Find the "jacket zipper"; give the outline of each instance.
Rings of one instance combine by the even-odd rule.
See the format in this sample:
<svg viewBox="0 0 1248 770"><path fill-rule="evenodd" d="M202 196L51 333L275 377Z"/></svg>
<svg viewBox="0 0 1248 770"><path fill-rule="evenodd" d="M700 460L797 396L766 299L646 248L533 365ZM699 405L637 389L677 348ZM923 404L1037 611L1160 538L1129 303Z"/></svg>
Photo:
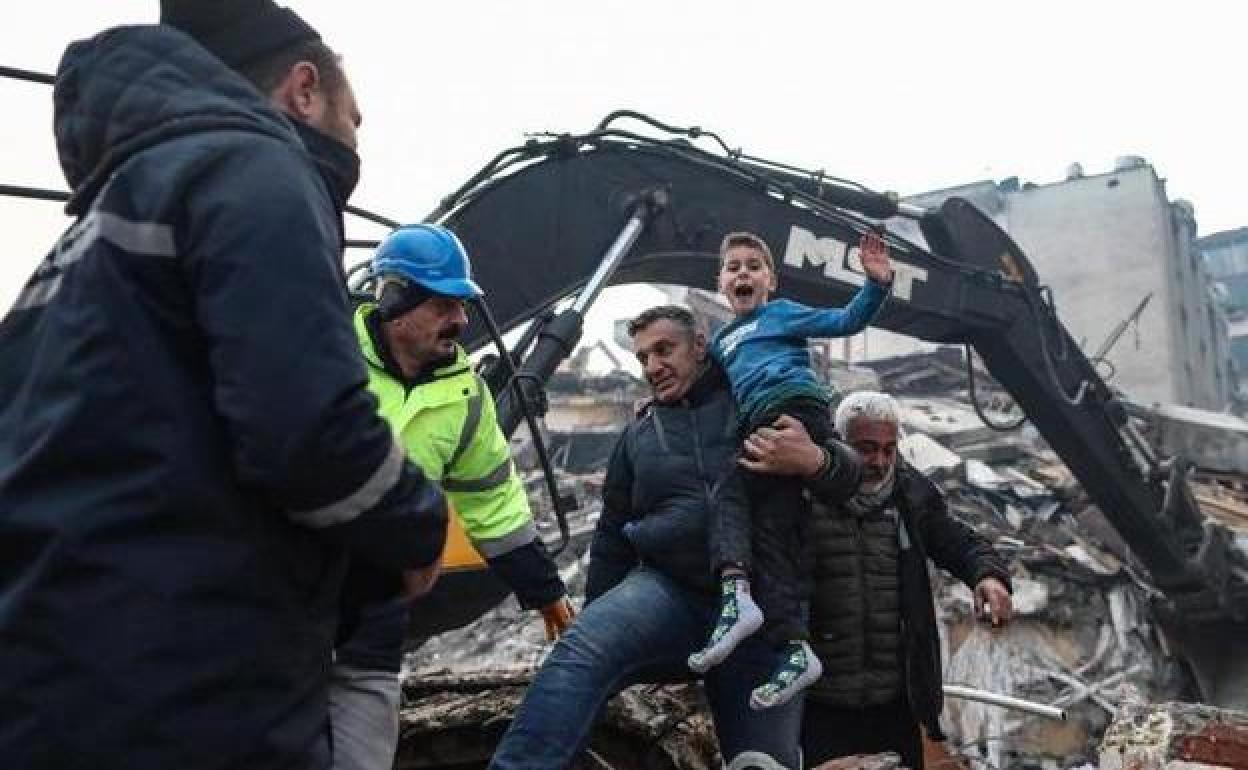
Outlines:
<svg viewBox="0 0 1248 770"><path fill-rule="evenodd" d="M696 409L689 405L689 412L692 423L695 459L699 480L701 484L708 511L713 503L713 499L709 482L705 470L700 437L700 432Z"/></svg>

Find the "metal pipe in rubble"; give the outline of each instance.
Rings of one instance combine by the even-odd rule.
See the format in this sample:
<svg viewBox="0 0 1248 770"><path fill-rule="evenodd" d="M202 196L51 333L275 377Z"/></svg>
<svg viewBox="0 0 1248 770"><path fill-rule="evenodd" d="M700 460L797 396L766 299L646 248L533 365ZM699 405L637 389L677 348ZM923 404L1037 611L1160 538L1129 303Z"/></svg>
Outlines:
<svg viewBox="0 0 1248 770"><path fill-rule="evenodd" d="M1060 721L1064 721L1068 718L1065 710L1057 707L1025 700L1011 696L991 692L961 685L945 684L943 688L945 696L975 701L1033 714Z"/></svg>
<svg viewBox="0 0 1248 770"><path fill-rule="evenodd" d="M541 403L541 390L560 363L568 357L579 342L583 329L585 315L642 233L646 225L667 203L667 193L660 189L645 192L633 207L629 219L605 253L597 268L571 307L563 311L542 329L533 350L525 359L515 379L519 387L508 387L499 395L497 407L498 422L505 435L510 436L520 424L524 413L516 399L523 398L532 403Z"/></svg>

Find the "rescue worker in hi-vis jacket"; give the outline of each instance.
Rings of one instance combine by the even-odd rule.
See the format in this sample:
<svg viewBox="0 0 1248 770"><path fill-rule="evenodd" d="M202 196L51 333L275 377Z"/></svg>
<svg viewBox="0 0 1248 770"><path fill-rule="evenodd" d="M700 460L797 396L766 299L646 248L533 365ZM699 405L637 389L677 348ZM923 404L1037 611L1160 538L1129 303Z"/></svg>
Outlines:
<svg viewBox="0 0 1248 770"><path fill-rule="evenodd" d="M522 607L540 609L549 639L558 635L571 621L573 610L555 565L538 536L523 485L514 468L509 443L498 425L493 397L457 341L467 328L465 301L481 296L463 246L452 232L442 226L419 224L398 228L379 245L371 267L378 284L377 301L362 304L355 313L355 329L368 366L369 388L379 400L380 414L391 426L410 459L442 486L453 506L446 559L483 557L490 569L515 593ZM350 589L344 599L343 624L336 653L331 701L336 770L382 770L391 767L397 742L399 688L398 675L410 607L402 601L355 601ZM359 584L368 568L364 565L348 578L348 586Z"/></svg>

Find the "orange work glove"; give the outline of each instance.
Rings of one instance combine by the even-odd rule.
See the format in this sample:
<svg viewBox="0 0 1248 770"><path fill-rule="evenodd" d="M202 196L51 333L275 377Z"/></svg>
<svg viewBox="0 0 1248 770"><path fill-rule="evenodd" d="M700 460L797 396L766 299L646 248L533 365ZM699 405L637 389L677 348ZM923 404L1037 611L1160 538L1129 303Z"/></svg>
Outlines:
<svg viewBox="0 0 1248 770"><path fill-rule="evenodd" d="M544 621L546 640L553 641L563 634L571 625L576 614L575 608L568 598L565 596L539 609Z"/></svg>

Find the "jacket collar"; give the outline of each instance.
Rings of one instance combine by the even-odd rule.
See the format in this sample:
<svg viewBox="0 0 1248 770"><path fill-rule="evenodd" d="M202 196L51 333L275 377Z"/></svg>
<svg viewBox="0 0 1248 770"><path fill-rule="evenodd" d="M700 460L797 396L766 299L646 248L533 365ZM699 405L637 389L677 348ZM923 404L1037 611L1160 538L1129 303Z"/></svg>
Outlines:
<svg viewBox="0 0 1248 770"><path fill-rule="evenodd" d="M669 405L680 405L699 406L705 403L714 396L724 391L727 386L727 380L721 368L708 357L704 371L697 376L684 397L674 404Z"/></svg>
<svg viewBox="0 0 1248 770"><path fill-rule="evenodd" d="M319 172L327 186L336 209L340 213L345 210L347 202L358 183L360 171L360 159L357 153L349 147L315 128L300 121L291 120L295 129L306 148L316 163Z"/></svg>

